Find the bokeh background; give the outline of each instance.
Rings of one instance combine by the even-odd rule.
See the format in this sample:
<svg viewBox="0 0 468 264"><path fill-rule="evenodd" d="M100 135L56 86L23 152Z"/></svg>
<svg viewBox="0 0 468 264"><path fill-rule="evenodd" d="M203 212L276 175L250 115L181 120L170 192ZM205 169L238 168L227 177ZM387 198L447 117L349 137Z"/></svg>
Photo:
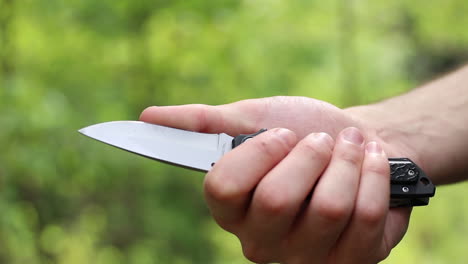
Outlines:
<svg viewBox="0 0 468 264"><path fill-rule="evenodd" d="M248 263L242 255L237 239L216 226L203 202L202 187L203 175L152 161L97 143L79 135L75 130L90 124L113 120L137 119L140 112L147 106L193 103L220 104L248 98L281 95L302 95L325 100L342 107L373 102L409 90L468 61L468 1L391 0L387 1L343 0L320 1L312 0L67 0L0 0L0 263L113 263L204 263ZM429 207L415 209L408 235L385 263L468 263L468 184L439 188Z"/></svg>

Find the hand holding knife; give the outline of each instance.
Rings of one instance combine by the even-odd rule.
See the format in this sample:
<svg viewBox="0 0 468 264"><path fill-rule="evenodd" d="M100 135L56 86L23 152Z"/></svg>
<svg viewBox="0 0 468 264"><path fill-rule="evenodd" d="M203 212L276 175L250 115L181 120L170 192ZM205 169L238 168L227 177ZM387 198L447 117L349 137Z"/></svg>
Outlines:
<svg viewBox="0 0 468 264"><path fill-rule="evenodd" d="M261 130L256 133L247 135L240 135L233 137L223 133L219 134L211 134L194 132L136 121L115 121L98 124L83 128L79 132L89 137L124 150L156 160L187 168L207 172L225 154L241 144L266 130ZM428 204L429 198L435 195L435 187L430 180L419 167L407 158L390 158L389 162L391 177L391 194L390 207L424 206Z"/></svg>

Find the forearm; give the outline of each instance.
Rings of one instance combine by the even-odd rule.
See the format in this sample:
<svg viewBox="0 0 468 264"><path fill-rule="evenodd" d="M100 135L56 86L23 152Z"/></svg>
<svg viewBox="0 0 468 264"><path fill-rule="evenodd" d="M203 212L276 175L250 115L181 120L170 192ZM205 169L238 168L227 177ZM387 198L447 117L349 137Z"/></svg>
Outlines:
<svg viewBox="0 0 468 264"><path fill-rule="evenodd" d="M395 145L405 148L404 152L410 153L411 158L418 162L436 184L450 183L468 179L468 66L457 71L405 94L373 105L354 107L347 110L373 128L374 136L382 140L384 144Z"/></svg>

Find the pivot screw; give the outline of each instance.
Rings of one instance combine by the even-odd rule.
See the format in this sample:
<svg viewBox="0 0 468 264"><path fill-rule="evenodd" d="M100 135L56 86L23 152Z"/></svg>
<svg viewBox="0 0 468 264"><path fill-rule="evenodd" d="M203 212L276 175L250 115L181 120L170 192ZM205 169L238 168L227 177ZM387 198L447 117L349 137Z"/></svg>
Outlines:
<svg viewBox="0 0 468 264"><path fill-rule="evenodd" d="M408 173L409 176L414 176L415 175L415 171L413 170L409 170Z"/></svg>
<svg viewBox="0 0 468 264"><path fill-rule="evenodd" d="M409 188L405 186L403 188L402 186L402 191L406 193L409 192Z"/></svg>

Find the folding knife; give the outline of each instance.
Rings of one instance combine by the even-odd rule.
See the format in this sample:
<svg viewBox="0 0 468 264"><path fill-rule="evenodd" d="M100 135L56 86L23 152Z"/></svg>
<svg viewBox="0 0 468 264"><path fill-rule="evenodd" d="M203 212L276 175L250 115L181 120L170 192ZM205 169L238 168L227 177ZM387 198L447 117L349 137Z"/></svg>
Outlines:
<svg viewBox="0 0 468 264"><path fill-rule="evenodd" d="M240 144L267 130L263 129L253 134L240 135L233 137L223 133L219 134L211 134L194 132L137 121L114 121L97 124L82 128L79 132L87 136L102 142L116 147L148 158L191 169L206 172L225 154ZM421 169L408 158L389 158L391 186L391 194L390 207L422 206L429 204L429 198L435 195L435 187L430 180Z"/></svg>

